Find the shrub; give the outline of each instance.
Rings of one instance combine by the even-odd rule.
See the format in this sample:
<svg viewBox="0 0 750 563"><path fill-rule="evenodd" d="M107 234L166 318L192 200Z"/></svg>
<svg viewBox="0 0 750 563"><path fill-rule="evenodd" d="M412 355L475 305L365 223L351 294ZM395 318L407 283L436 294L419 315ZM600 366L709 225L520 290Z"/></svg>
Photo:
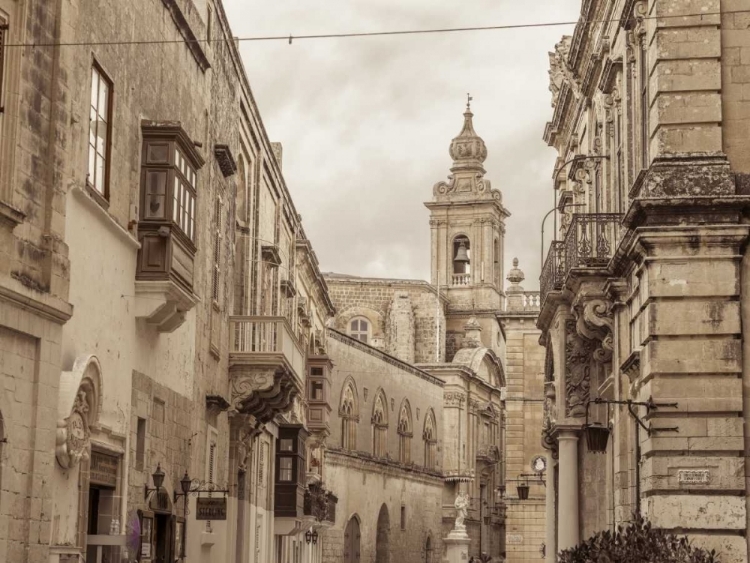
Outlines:
<svg viewBox="0 0 750 563"><path fill-rule="evenodd" d="M600 532L573 548L560 552L558 559L559 563L719 563L714 550L710 552L690 545L688 539L654 528L640 515L635 515L633 522L626 526L619 526L615 532L607 531Z"/></svg>

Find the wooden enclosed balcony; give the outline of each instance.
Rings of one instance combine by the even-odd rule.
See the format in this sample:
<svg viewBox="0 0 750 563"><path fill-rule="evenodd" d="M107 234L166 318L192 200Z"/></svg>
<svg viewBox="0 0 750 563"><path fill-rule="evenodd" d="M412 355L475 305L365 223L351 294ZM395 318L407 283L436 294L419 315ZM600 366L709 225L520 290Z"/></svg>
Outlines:
<svg viewBox="0 0 750 563"><path fill-rule="evenodd" d="M262 421L271 420L276 414L287 411L294 397L302 393L306 357L285 317L251 316L230 316L230 339L229 362L232 392L232 403L235 409L245 414L251 414Z"/></svg>

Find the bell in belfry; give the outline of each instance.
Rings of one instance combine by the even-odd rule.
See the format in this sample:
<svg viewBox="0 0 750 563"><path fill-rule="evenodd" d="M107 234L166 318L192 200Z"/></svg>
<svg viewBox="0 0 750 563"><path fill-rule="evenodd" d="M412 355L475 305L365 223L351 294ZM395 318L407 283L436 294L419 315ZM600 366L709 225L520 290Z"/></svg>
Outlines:
<svg viewBox="0 0 750 563"><path fill-rule="evenodd" d="M468 253L465 242L461 241L457 250L456 255L453 262L462 262L467 263L470 261L469 258Z"/></svg>

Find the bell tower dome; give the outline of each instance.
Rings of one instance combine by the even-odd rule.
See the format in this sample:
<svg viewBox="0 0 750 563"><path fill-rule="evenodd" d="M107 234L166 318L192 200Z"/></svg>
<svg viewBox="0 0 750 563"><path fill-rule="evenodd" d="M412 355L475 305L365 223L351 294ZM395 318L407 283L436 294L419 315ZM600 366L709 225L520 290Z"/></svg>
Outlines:
<svg viewBox="0 0 750 563"><path fill-rule="evenodd" d="M469 98L465 111L463 126L459 134L450 143L449 154L453 161L447 181L441 181L434 185L432 200L424 204L430 210L431 244L431 280L449 299L447 328L449 333L454 330L456 338L462 338L463 325L473 316L483 325L482 339L484 347L495 348L500 339L494 337L499 330L495 317L504 305L503 274L505 219L511 214L503 207L501 191L492 188L489 180L485 179L484 163L488 155L485 141L475 132Z"/></svg>

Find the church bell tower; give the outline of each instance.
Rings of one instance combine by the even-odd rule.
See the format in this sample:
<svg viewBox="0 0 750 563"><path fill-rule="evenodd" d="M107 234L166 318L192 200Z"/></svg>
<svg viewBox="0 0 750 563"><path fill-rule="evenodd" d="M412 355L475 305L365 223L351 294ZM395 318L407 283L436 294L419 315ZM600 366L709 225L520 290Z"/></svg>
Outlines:
<svg viewBox="0 0 750 563"><path fill-rule="evenodd" d="M487 146L474 130L469 96L462 131L452 140L449 151L453 162L448 180L435 183L432 201L424 203L430 211L431 243L431 281L449 300L447 312L446 349L448 362L465 336L464 325L474 316L482 327L482 345L501 354L502 338L496 316L504 305L503 274L505 219L511 214L503 207L501 191L491 188L483 164L487 157Z"/></svg>

